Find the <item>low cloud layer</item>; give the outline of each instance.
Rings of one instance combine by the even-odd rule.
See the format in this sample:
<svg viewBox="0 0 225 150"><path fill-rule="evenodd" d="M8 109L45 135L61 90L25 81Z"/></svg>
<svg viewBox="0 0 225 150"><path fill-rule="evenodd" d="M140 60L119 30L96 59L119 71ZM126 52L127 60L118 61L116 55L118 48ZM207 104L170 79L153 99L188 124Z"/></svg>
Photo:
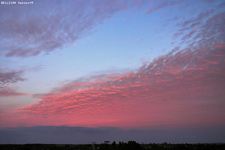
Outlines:
<svg viewBox="0 0 225 150"><path fill-rule="evenodd" d="M0 131L0 144L21 144L34 143L53 144L51 143L60 144L91 144L93 141L99 144L105 141L116 142L122 141L126 142L130 140L134 140L140 143L161 143L165 142L172 143L222 143L225 136L224 132L225 128L224 126L211 128L195 128L189 129L185 128L181 129L160 129L150 130L146 129L130 130L123 130L118 128L108 127L91 128L81 127L73 127L61 126L57 127L53 126L38 126L34 127L22 127L2 129Z"/></svg>

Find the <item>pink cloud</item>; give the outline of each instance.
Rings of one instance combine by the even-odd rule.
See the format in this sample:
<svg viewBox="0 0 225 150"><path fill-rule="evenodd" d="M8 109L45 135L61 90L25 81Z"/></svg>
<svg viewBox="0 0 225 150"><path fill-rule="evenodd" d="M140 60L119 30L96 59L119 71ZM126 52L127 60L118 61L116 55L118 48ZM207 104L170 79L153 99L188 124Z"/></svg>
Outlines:
<svg viewBox="0 0 225 150"><path fill-rule="evenodd" d="M51 93L46 94L40 101L29 106L18 109L16 114L22 114L27 117L22 121L28 125L73 125L96 126L104 125L125 127L130 126L184 126L217 125L223 124L225 101L224 103L225 77L225 51L224 46L216 44L213 49L201 48L194 51L189 50L179 51L175 53L172 52L153 61L152 63L143 65L136 74L131 72L120 76L118 75L105 77L100 75L99 78L84 78L80 81L74 81L58 88L53 89Z"/></svg>
<svg viewBox="0 0 225 150"><path fill-rule="evenodd" d="M216 47L214 48L219 49L225 49L225 45L218 44L214 46ZM219 54L219 56L220 56L220 55Z"/></svg>

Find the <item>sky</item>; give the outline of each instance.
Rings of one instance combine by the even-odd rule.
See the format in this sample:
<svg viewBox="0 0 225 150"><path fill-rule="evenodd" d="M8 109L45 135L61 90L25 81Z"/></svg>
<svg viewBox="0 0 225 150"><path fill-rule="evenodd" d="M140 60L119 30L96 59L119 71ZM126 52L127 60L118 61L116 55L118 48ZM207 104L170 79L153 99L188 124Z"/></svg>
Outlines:
<svg viewBox="0 0 225 150"><path fill-rule="evenodd" d="M42 0L24 1L28 4L12 4L8 1L0 0L0 11L0 144L31 143L62 143L73 144L90 143L95 141L100 143L108 139L118 141L136 140L140 142L203 143L225 143L225 25L225 0L84 0Z"/></svg>

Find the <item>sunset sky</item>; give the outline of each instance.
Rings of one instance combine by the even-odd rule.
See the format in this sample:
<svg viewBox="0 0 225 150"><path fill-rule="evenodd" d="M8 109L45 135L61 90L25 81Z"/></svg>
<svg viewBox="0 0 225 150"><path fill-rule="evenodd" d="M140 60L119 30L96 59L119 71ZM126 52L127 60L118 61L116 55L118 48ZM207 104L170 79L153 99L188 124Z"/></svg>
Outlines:
<svg viewBox="0 0 225 150"><path fill-rule="evenodd" d="M33 4L7 4L8 1L0 0L0 121L0 143L78 143L103 142L107 138L111 140L136 140L140 142L225 142L225 0L219 0L85 0L33 0Z"/></svg>

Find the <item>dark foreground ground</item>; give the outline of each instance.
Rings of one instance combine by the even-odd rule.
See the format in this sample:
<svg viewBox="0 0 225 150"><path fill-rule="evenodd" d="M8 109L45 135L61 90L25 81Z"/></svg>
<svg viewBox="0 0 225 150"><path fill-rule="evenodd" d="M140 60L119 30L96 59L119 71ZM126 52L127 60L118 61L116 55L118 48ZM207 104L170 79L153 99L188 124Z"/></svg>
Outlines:
<svg viewBox="0 0 225 150"><path fill-rule="evenodd" d="M12 144L0 145L0 150L225 150L225 144L170 144L166 143L158 144L141 144L137 143L134 141L130 141L126 143L120 141L117 145L114 141L112 144L87 144L83 145L57 144L28 144L20 145Z"/></svg>

